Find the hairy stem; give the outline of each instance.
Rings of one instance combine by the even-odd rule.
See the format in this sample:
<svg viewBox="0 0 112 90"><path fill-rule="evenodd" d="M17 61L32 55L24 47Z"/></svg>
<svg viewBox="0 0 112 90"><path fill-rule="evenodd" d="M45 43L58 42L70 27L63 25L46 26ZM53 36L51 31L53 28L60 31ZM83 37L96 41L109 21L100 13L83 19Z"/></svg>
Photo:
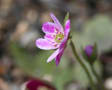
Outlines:
<svg viewBox="0 0 112 90"><path fill-rule="evenodd" d="M91 69L97 80L97 83L101 86L99 87L103 90L106 90L102 82L102 80L96 72L93 66L91 66Z"/></svg>
<svg viewBox="0 0 112 90"><path fill-rule="evenodd" d="M76 59L82 67L86 73L90 82L92 89L93 90L97 90L95 86L94 82L90 73L88 69L84 63L83 63L78 54L76 50L75 45L74 45L72 40L71 39L70 45L72 49L74 55Z"/></svg>

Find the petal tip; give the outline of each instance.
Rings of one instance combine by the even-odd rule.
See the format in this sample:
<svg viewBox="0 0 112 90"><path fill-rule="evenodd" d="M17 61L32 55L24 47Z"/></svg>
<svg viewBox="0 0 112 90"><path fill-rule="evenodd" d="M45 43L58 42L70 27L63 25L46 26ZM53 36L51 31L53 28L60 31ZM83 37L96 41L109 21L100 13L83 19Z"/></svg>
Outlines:
<svg viewBox="0 0 112 90"><path fill-rule="evenodd" d="M50 16L54 16L54 12L53 14L51 11Z"/></svg>
<svg viewBox="0 0 112 90"><path fill-rule="evenodd" d="M66 22L67 25L70 25L70 20L69 18Z"/></svg>
<svg viewBox="0 0 112 90"><path fill-rule="evenodd" d="M58 56L55 58L56 67L57 66L58 66L60 62L60 60Z"/></svg>
<svg viewBox="0 0 112 90"><path fill-rule="evenodd" d="M43 24L42 27L42 31L45 33L54 33L55 28L55 24L51 22L47 22Z"/></svg>
<svg viewBox="0 0 112 90"><path fill-rule="evenodd" d="M36 46L41 49L46 50L56 49L58 47L54 47L47 39L40 38L36 40Z"/></svg>
<svg viewBox="0 0 112 90"><path fill-rule="evenodd" d="M52 62L49 60L47 60L47 63Z"/></svg>
<svg viewBox="0 0 112 90"><path fill-rule="evenodd" d="M35 42L35 44L38 48L38 43L39 39L38 38Z"/></svg>

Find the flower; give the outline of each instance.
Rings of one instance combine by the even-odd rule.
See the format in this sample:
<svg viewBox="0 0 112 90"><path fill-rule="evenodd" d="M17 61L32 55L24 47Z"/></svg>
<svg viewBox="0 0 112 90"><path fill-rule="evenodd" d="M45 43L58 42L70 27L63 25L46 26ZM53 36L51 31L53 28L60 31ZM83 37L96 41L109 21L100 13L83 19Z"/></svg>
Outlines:
<svg viewBox="0 0 112 90"><path fill-rule="evenodd" d="M91 45L87 45L85 48L85 52L88 57L90 57L92 55L94 47Z"/></svg>
<svg viewBox="0 0 112 90"><path fill-rule="evenodd" d="M88 45L82 50L82 54L84 59L91 64L93 64L97 58L98 54L97 51L97 45L95 44L93 45Z"/></svg>
<svg viewBox="0 0 112 90"><path fill-rule="evenodd" d="M49 83L45 81L38 79L33 79L28 81L22 86L22 90L56 90L56 88Z"/></svg>
<svg viewBox="0 0 112 90"><path fill-rule="evenodd" d="M40 38L36 40L36 46L41 49L46 50L55 50L53 54L48 58L47 62L51 62L54 58L55 59L56 65L57 67L59 63L62 56L64 52L64 50L66 46L67 43L70 30L70 22L69 18L68 20L66 20L64 29L58 20L54 15L52 12L50 15L52 19L54 22L55 23L51 22L47 22L43 24L42 29L42 30L45 34L44 38Z"/></svg>

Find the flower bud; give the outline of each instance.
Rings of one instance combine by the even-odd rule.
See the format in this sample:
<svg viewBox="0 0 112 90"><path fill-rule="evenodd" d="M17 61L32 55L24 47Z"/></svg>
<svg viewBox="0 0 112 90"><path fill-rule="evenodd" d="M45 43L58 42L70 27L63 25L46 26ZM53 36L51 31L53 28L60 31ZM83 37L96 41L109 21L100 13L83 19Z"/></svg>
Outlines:
<svg viewBox="0 0 112 90"><path fill-rule="evenodd" d="M91 45L87 45L89 46L86 46L84 50L86 55L89 57L91 57L91 56L93 52L93 48L95 48Z"/></svg>
<svg viewBox="0 0 112 90"><path fill-rule="evenodd" d="M97 47L95 43L93 47L93 45L87 45L83 50L83 55L84 59L90 63L91 64L95 63L94 62L97 58Z"/></svg>

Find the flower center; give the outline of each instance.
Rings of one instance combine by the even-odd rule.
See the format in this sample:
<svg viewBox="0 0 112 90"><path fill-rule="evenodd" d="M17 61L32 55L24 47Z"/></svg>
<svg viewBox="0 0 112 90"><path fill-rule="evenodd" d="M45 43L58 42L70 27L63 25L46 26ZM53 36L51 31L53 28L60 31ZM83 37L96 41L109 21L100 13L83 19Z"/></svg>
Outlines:
<svg viewBox="0 0 112 90"><path fill-rule="evenodd" d="M64 37L65 36L61 33L60 33L56 35L55 40L57 43L60 43Z"/></svg>

